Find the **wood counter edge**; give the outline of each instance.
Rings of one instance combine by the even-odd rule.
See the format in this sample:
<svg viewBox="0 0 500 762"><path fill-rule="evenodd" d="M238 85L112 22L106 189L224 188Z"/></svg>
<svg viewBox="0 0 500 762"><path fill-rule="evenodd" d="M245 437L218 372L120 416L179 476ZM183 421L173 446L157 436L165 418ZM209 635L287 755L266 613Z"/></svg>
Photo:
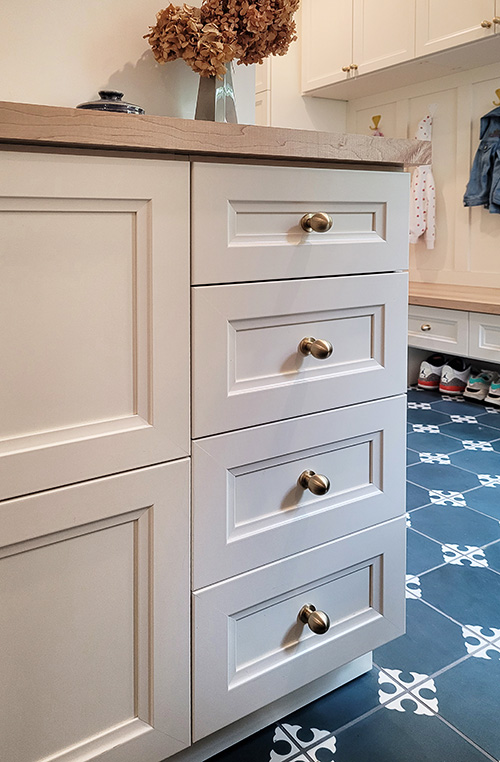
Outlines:
<svg viewBox="0 0 500 762"><path fill-rule="evenodd" d="M410 166L431 163L431 145L428 141L388 138L251 125L216 123L150 115L128 115L80 109L9 102L0 102L0 143L29 145L118 149L172 153L281 159L299 159L315 161L365 162L372 164Z"/></svg>
<svg viewBox="0 0 500 762"><path fill-rule="evenodd" d="M500 314L500 289L485 287L470 287L447 284L431 284L410 282L409 291L409 305L424 306L492 314Z"/></svg>

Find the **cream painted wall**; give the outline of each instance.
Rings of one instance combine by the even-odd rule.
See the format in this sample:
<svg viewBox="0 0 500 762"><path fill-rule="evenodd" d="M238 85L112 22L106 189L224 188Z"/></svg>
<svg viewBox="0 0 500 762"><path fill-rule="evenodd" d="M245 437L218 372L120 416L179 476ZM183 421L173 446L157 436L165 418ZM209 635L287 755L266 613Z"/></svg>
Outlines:
<svg viewBox="0 0 500 762"><path fill-rule="evenodd" d="M436 244L434 250L428 250L422 240L410 247L410 274L412 279L425 282L496 287L500 289L500 215L490 213L481 207L467 208L463 207L463 197L473 159L479 143L479 118L494 107L495 91L500 85L500 67L499 63L352 101L348 105L347 131L355 133L370 134L371 116L381 114L380 128L386 137L413 137L419 121L426 115L429 104L436 103L433 130L433 168L436 185Z"/></svg>
<svg viewBox="0 0 500 762"><path fill-rule="evenodd" d="M155 22L156 11L164 7L161 0L86 0L77 3L73 0L51 0L42 4L29 0L2 0L0 7L0 100L73 107L82 102L96 98L99 89L114 89L124 91L126 100L143 106L147 113L193 119L199 77L183 62L177 61L162 65L157 64L146 41L142 37ZM239 123L254 123L254 67L236 66L235 78Z"/></svg>
<svg viewBox="0 0 500 762"><path fill-rule="evenodd" d="M257 80L262 80L262 85L257 88L257 99L256 122L272 126L338 132L346 132L346 102L301 96L301 54L300 39L291 45L286 56L272 56L264 61L264 68L269 68L268 72L257 73ZM299 39L301 26L300 9L296 16Z"/></svg>

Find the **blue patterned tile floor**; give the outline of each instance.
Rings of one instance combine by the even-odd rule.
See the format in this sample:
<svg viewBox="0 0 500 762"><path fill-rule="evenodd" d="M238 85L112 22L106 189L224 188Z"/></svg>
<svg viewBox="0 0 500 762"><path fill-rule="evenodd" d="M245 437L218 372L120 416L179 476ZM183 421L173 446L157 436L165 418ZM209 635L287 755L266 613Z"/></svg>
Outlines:
<svg viewBox="0 0 500 762"><path fill-rule="evenodd" d="M373 670L312 703L212 758L210 762L478 762L500 761L500 410L427 391L408 390L407 527L407 634L375 650Z"/></svg>

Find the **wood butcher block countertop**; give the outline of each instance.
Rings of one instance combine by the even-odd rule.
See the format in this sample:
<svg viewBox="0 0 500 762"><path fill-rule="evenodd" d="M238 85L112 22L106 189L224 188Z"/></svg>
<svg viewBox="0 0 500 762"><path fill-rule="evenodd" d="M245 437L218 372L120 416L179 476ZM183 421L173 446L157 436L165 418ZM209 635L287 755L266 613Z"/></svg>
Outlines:
<svg viewBox="0 0 500 762"><path fill-rule="evenodd" d="M409 287L409 303L414 305L453 309L491 314L500 314L500 288L478 287L416 282L412 281Z"/></svg>
<svg viewBox="0 0 500 762"><path fill-rule="evenodd" d="M366 163L371 165L408 166L427 164L431 161L431 142L335 133L188 120L150 115L128 115L31 104L0 102L0 143L78 148L121 149L162 153L262 159L282 159L304 160L323 163L330 162Z"/></svg>

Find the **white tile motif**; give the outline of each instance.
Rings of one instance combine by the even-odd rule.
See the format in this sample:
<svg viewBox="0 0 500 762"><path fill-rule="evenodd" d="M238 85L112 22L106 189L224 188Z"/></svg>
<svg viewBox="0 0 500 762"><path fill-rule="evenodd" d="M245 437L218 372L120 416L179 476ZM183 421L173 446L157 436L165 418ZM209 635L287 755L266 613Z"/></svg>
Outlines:
<svg viewBox="0 0 500 762"><path fill-rule="evenodd" d="M439 427L435 425L413 424L411 424L413 431L417 433L422 433L439 434L440 432Z"/></svg>
<svg viewBox="0 0 500 762"><path fill-rule="evenodd" d="M429 494L430 502L437 505L466 506L466 501L464 495L460 492L436 490L429 490Z"/></svg>
<svg viewBox="0 0 500 762"><path fill-rule="evenodd" d="M482 485L488 487L493 487L500 486L500 475L477 474Z"/></svg>
<svg viewBox="0 0 500 762"><path fill-rule="evenodd" d="M477 424L478 422L476 417L467 415L450 415L451 421L455 423L460 423Z"/></svg>
<svg viewBox="0 0 500 762"><path fill-rule="evenodd" d="M485 406L485 411L486 411L491 414L499 414L500 412L498 409L493 407L487 406L486 408Z"/></svg>
<svg viewBox="0 0 500 762"><path fill-rule="evenodd" d="M291 725L283 723L282 726L294 739L299 746L304 747L317 742L323 738L330 736L330 731L313 728L307 729L313 734L313 738L306 743L300 740L298 736L299 731L303 729L303 727L299 725Z"/></svg>
<svg viewBox="0 0 500 762"><path fill-rule="evenodd" d="M398 682L402 673L401 671L388 669L385 673L380 671L378 681L380 685L388 684L392 686L395 690L387 692L379 688L379 703L383 704L386 709L401 712L407 711L417 715L424 715L431 716L438 711L438 700L436 695L432 699L422 698L419 691L426 689L431 691L436 694L436 687L434 682L428 675L410 672L412 679L411 683L405 683L406 688ZM421 682L422 680L426 680L414 690L414 694L418 697L419 701L416 700L415 696L406 692L411 686ZM412 701L413 707L403 706L403 701Z"/></svg>
<svg viewBox="0 0 500 762"><path fill-rule="evenodd" d="M333 753L336 751L336 736L331 736L330 738L322 742L312 749L308 749L308 755L318 762L324 757L317 757L317 752L323 749L326 749Z"/></svg>
<svg viewBox="0 0 500 762"><path fill-rule="evenodd" d="M419 576L414 575L406 574L406 598L422 598L422 592L420 586L420 580Z"/></svg>
<svg viewBox="0 0 500 762"><path fill-rule="evenodd" d="M500 631L492 627L493 635L483 635L483 627L479 625L468 625L462 627L462 633L467 652L476 658L481 658L487 660L493 660L491 653L496 652L500 658L500 652L497 645L494 649L492 643L500 637ZM484 643L485 640L489 642ZM478 647L483 644L481 648Z"/></svg>
<svg viewBox="0 0 500 762"><path fill-rule="evenodd" d="M407 512L405 515L406 521L406 527L409 528L412 526L410 513Z"/></svg>
<svg viewBox="0 0 500 762"><path fill-rule="evenodd" d="M275 751L271 750L269 762L284 762L298 752L298 748L294 746L290 739L279 725L275 727L275 732L273 738L274 743L281 741L285 741L292 749L284 754L279 754Z"/></svg>
<svg viewBox="0 0 500 762"><path fill-rule="evenodd" d="M430 463L444 465L451 465L449 455L440 453L421 452L419 454L420 462L425 463Z"/></svg>
<svg viewBox="0 0 500 762"><path fill-rule="evenodd" d="M449 401L461 403L465 401L463 397L461 396L442 395L441 399L444 401Z"/></svg>
<svg viewBox="0 0 500 762"><path fill-rule="evenodd" d="M488 565L486 558L482 549L474 546L463 546L467 549L461 552L458 545L450 544L441 546L443 555L444 562L449 564L456 565L474 567L487 567Z"/></svg>
<svg viewBox="0 0 500 762"><path fill-rule="evenodd" d="M493 447L491 443L486 441L462 440L462 444L465 450L469 450L476 451L493 451Z"/></svg>
<svg viewBox="0 0 500 762"><path fill-rule="evenodd" d="M408 409L416 409L431 410L431 406L430 403L423 403L411 402L412 401L408 402Z"/></svg>

